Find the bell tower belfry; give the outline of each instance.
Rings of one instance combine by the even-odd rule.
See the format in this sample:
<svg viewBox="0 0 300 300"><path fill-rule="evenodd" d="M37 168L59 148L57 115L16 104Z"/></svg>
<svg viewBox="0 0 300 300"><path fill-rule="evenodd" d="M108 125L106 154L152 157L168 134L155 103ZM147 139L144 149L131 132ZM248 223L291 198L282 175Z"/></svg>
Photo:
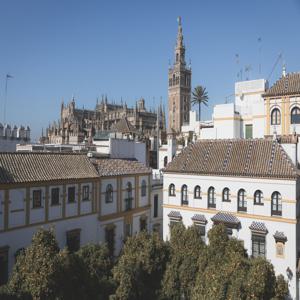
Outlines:
<svg viewBox="0 0 300 300"><path fill-rule="evenodd" d="M168 80L169 78L168 97L168 129L173 130L177 133L181 133L181 125L189 123L189 113L191 106L191 68L186 68L185 53L185 47L183 41L183 37L181 21L181 17L178 17L178 27L177 40L175 50L175 57L174 61L173 66L169 67Z"/></svg>

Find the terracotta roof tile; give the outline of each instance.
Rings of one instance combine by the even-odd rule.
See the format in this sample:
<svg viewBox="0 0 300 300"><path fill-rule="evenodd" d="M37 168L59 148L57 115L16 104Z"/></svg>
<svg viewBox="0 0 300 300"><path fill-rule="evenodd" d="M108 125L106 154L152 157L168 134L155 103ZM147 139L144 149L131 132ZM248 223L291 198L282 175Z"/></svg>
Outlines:
<svg viewBox="0 0 300 300"><path fill-rule="evenodd" d="M169 218L180 219L182 219L182 217L180 213L181 212L175 211L171 211L168 215Z"/></svg>
<svg viewBox="0 0 300 300"><path fill-rule="evenodd" d="M168 164L164 171L166 173L182 173L204 175L229 176L267 178L275 178L296 179L298 171L286 153L277 141L262 139L247 139L225 140L201 140L188 146Z"/></svg>
<svg viewBox="0 0 300 300"><path fill-rule="evenodd" d="M290 95L300 94L300 73L290 73L285 76L283 76L278 80L275 83L270 89L268 89L264 96L265 97L279 96Z"/></svg>
<svg viewBox="0 0 300 300"><path fill-rule="evenodd" d="M94 159L93 162L100 176L107 176L128 175L151 173L151 169L147 167L143 164L142 163L135 160L117 159Z"/></svg>
<svg viewBox="0 0 300 300"><path fill-rule="evenodd" d="M249 227L250 230L253 231L264 233L267 233L268 231L264 223L260 222L253 221Z"/></svg>
<svg viewBox="0 0 300 300"><path fill-rule="evenodd" d="M55 180L72 179L97 178L98 176L97 171L91 163L86 155L82 154L64 153L65 154L57 153L20 153L17 152L13 153L0 153L0 184L21 183L30 182L51 181Z"/></svg>
<svg viewBox="0 0 300 300"><path fill-rule="evenodd" d="M133 133L137 132L137 130L132 124L132 123L125 117L121 119L112 127L112 130L118 132L126 134Z"/></svg>

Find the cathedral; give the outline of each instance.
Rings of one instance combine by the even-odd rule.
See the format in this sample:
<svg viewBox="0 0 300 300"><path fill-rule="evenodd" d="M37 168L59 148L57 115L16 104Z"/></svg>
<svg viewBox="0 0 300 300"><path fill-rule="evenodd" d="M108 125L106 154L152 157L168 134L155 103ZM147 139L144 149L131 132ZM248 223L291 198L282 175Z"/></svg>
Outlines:
<svg viewBox="0 0 300 300"><path fill-rule="evenodd" d="M80 109L77 108L74 98L66 105L62 102L61 108L60 120L48 126L46 139L44 139L44 143L65 144L77 144L85 142L90 142L95 134L102 131L114 131L116 128L116 124L123 119L129 121L134 128L137 136L139 139L148 138L157 135L158 128L161 133L166 132L165 119L165 113L161 104L159 107L157 112L149 111L146 108L144 98L138 100L133 108L128 107L126 103L120 104L109 103L106 96L99 104L98 101L94 110Z"/></svg>

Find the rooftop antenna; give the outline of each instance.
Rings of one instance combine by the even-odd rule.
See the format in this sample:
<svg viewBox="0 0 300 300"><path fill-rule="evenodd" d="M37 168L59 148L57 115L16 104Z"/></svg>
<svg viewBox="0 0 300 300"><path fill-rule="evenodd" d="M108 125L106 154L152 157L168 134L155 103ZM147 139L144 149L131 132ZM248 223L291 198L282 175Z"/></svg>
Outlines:
<svg viewBox="0 0 300 300"><path fill-rule="evenodd" d="M252 68L251 65L247 65L246 67L245 65L245 73L247 74L246 79L247 80L249 80L250 76L250 72Z"/></svg>
<svg viewBox="0 0 300 300"><path fill-rule="evenodd" d="M262 44L262 38L260 37L258 37L257 42L258 40L259 48L259 74L261 77L261 58Z"/></svg>
<svg viewBox="0 0 300 300"><path fill-rule="evenodd" d="M14 77L9 74L6 74L5 90L4 106L3 117L4 125L6 121L6 106L7 98L8 84L8 80Z"/></svg>
<svg viewBox="0 0 300 300"><path fill-rule="evenodd" d="M272 69L267 79L269 82L269 80L273 73L277 65L282 58L282 52L280 52L275 62L275 64L274 64Z"/></svg>
<svg viewBox="0 0 300 300"><path fill-rule="evenodd" d="M240 62L239 58L239 54L235 54L235 58L237 67L239 70L239 62ZM240 76L240 70L237 74L237 77L239 80Z"/></svg>

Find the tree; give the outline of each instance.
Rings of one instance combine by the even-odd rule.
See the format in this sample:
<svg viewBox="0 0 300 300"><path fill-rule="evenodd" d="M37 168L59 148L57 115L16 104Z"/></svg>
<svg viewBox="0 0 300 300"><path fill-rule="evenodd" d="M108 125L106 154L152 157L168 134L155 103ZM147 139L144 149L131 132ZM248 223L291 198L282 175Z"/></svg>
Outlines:
<svg viewBox="0 0 300 300"><path fill-rule="evenodd" d="M201 104L203 104L206 106L208 106L208 98L209 100L208 94L205 87L199 85L195 87L192 93L192 99L191 103L194 105L198 105L199 113L199 121L201 121Z"/></svg>
<svg viewBox="0 0 300 300"><path fill-rule="evenodd" d="M258 257L250 260L250 267L247 278L247 282L246 289L247 299L270 299L275 296L275 290L276 280L273 265L264 258Z"/></svg>
<svg viewBox="0 0 300 300"><path fill-rule="evenodd" d="M171 299L190 299L191 293L195 283L195 275L198 271L198 267L197 262L205 247L204 243L201 238L199 230L196 226L192 226L186 229L182 223L178 223L172 226L171 231L170 247L171 249L171 257L164 275L162 287L162 298Z"/></svg>
<svg viewBox="0 0 300 300"><path fill-rule="evenodd" d="M276 277L276 281L275 294L274 300L283 300L287 298L289 294L288 283L284 278L284 276L280 274Z"/></svg>
<svg viewBox="0 0 300 300"><path fill-rule="evenodd" d="M96 245L90 244L83 247L75 254L80 258L84 265L89 279L89 290L93 293L90 295L90 299L108 299L109 295L113 293L115 287L113 283L111 269L112 271L113 263L110 257L109 251L106 245Z"/></svg>
<svg viewBox="0 0 300 300"><path fill-rule="evenodd" d="M19 297L24 298L31 296L34 299L54 299L58 291L57 277L60 269L60 262L58 254L59 252L59 248L52 229L48 230L39 229L33 237L31 245L26 249L24 253L19 255L13 270L8 286L10 293Z"/></svg>
<svg viewBox="0 0 300 300"><path fill-rule="evenodd" d="M150 235L145 232L141 232L137 235L127 239L120 257L116 265L113 270L113 275L117 284L116 295L116 299L129 299L134 300L143 299L147 300L153 299L157 299L160 289L161 283L169 253L168 247L165 242L162 241L157 234Z"/></svg>

